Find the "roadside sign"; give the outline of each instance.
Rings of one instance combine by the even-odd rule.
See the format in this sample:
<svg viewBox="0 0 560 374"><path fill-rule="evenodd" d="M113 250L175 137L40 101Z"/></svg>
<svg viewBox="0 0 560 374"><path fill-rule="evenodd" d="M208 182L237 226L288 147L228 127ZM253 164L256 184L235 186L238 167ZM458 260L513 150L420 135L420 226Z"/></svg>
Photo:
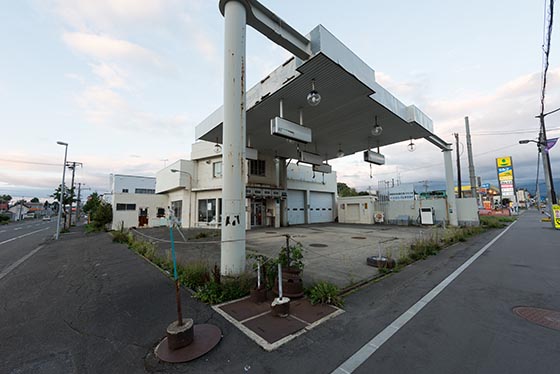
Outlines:
<svg viewBox="0 0 560 374"><path fill-rule="evenodd" d="M560 205L555 204L555 205L552 206L554 219L554 224L556 229L560 229Z"/></svg>

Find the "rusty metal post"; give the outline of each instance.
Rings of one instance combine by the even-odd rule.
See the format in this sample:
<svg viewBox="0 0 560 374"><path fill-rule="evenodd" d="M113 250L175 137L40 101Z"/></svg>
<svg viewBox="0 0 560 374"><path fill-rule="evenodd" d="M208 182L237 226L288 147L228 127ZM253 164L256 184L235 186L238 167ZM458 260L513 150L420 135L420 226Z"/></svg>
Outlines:
<svg viewBox="0 0 560 374"><path fill-rule="evenodd" d="M223 145L222 149L223 159L223 210L221 232L221 274L227 276L236 276L244 272L245 268L246 216L245 203L245 179L246 175L245 156L246 137L245 78L246 30L246 3L238 0L226 1L224 6L225 28L224 53L224 98Z"/></svg>

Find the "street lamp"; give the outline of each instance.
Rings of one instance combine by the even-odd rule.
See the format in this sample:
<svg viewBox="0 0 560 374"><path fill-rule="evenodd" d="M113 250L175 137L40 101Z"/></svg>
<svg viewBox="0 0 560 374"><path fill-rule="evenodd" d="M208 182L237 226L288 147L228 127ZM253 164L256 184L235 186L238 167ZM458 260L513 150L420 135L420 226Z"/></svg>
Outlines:
<svg viewBox="0 0 560 374"><path fill-rule="evenodd" d="M190 185L189 204L189 226L191 226L191 214L192 214L191 210L191 206L192 206L191 202L192 188L193 178L191 174L189 172L183 171L176 169L171 169L169 170L173 173L179 173L188 175L190 179Z"/></svg>
<svg viewBox="0 0 560 374"><path fill-rule="evenodd" d="M547 207L550 214L552 226L555 228L554 219L554 213L551 205L558 203L557 202L552 175L549 156L547 148L547 142L541 140L543 137L541 131L541 135L539 141L531 140L527 139L519 140L519 144L527 144L531 142L536 144L543 159L543 166L545 177L545 181L547 189Z"/></svg>
<svg viewBox="0 0 560 374"><path fill-rule="evenodd" d="M63 168L61 188L59 200L59 205L57 221L57 226L56 235L55 239L58 240L59 239L60 231L60 225L61 221L62 211L64 205L65 181L65 172L66 168L67 156L68 143L63 142L61 141L57 141L57 144L60 145L65 146L65 150Z"/></svg>

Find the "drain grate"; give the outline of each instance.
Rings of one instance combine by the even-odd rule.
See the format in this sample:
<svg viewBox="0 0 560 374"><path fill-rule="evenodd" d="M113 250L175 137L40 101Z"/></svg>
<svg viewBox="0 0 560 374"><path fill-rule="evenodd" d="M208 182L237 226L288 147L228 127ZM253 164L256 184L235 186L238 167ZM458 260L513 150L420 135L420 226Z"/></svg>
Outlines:
<svg viewBox="0 0 560 374"><path fill-rule="evenodd" d="M366 237L360 236L354 236L350 238L355 239L362 240L367 239Z"/></svg>
<svg viewBox="0 0 560 374"><path fill-rule="evenodd" d="M309 244L309 246L319 248L323 248L328 247L328 245L319 243L311 243L313 244Z"/></svg>
<svg viewBox="0 0 560 374"><path fill-rule="evenodd" d="M525 307L517 307L512 310L517 315L529 321L539 325L545 327L553 329L560 331L560 312L551 310L543 309L532 307Z"/></svg>

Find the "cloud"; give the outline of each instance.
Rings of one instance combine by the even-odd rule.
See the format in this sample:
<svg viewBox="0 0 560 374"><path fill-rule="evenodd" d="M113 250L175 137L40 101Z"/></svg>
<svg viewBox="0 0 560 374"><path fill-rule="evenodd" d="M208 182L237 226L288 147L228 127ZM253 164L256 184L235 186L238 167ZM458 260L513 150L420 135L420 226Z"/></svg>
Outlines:
<svg viewBox="0 0 560 374"><path fill-rule="evenodd" d="M538 135L539 121L534 117L540 111L540 73L533 73L520 76L505 83L490 92L479 92L456 98L451 97L431 98L422 95L426 84L423 77L411 82L399 82L378 71L376 75L379 82L403 101L407 98L412 98L411 102L416 104L423 100L421 108L433 120L436 134L454 145L454 140L451 134L455 132L460 134L461 167L463 176L463 183L469 183L464 117L469 115L476 175L489 182L496 180L495 158L507 155L513 155L516 171L516 179L529 180L536 177L536 147L518 144L518 140L525 138L532 139ZM380 151L386 155L387 164L383 166L373 166L373 179L369 179L369 167L356 155L333 161L333 167L338 173L339 180L352 186L365 189L371 184L375 189L379 180L397 178L410 183L415 183L421 180L444 180L443 156L435 147L426 141L420 139L414 141L418 147L414 153L406 152L406 142L385 147ZM547 106L550 110L560 107L560 93L550 87L560 87L560 66L549 70L548 83ZM560 159L554 157L553 150L551 156L553 170L560 169ZM557 130L551 130L549 137L560 135ZM453 152L453 164L455 170L455 152ZM551 117L547 123L555 123Z"/></svg>
<svg viewBox="0 0 560 374"><path fill-rule="evenodd" d="M90 33L76 32L65 32L63 35L63 40L69 47L78 52L86 55L98 61L126 61L135 64L152 66L160 68L165 66L161 59L156 53L138 45L125 40L117 39L107 36Z"/></svg>
<svg viewBox="0 0 560 374"><path fill-rule="evenodd" d="M97 0L93 1L87 0L55 0L51 1L45 1L47 5L72 28L83 31L97 31L101 30L112 31L121 28L125 28L142 24L152 24L156 22L163 22L169 13L169 9L176 6L177 1L169 0Z"/></svg>

